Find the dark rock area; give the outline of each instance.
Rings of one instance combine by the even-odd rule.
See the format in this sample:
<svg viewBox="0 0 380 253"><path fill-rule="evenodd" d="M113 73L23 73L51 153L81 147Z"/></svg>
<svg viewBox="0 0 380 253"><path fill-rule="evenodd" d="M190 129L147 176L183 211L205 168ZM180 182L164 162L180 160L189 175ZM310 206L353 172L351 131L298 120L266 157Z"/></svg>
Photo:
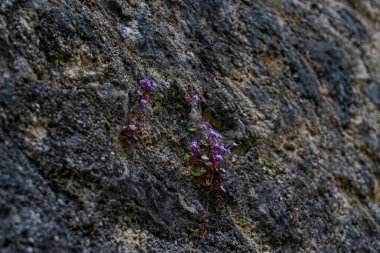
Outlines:
<svg viewBox="0 0 380 253"><path fill-rule="evenodd" d="M322 252L380 252L380 1L330 0L313 1L301 0L165 0L161 1L133 0L1 0L0 5L0 252ZM222 204L211 200L207 189L199 185L183 162L183 154L191 143L192 135L186 128L186 123L198 114L224 136L225 141L239 144L225 170L235 183L225 191ZM148 116L143 123L142 143L128 146L120 140L118 126L134 115L134 84L145 77L159 83L159 97L146 106ZM187 98L189 91L200 96L199 106L190 106Z"/></svg>

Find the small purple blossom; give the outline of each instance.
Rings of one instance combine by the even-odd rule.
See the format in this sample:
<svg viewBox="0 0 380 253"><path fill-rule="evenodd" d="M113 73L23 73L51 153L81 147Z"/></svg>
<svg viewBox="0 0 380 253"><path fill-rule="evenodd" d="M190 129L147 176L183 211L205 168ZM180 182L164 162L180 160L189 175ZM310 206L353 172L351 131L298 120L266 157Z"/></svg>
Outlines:
<svg viewBox="0 0 380 253"><path fill-rule="evenodd" d="M238 144L234 143L232 143L229 148L232 148L238 146Z"/></svg>
<svg viewBox="0 0 380 253"><path fill-rule="evenodd" d="M231 149L234 147L238 146L238 144L234 143L232 143L226 150L226 152L230 154L231 153Z"/></svg>
<svg viewBox="0 0 380 253"><path fill-rule="evenodd" d="M199 150L198 141L193 141L191 147L192 152L196 155L199 155Z"/></svg>
<svg viewBox="0 0 380 253"><path fill-rule="evenodd" d="M200 101L200 97L198 95L194 95L191 97L191 101L195 103L198 103Z"/></svg>
<svg viewBox="0 0 380 253"><path fill-rule="evenodd" d="M144 98L140 100L140 105L142 106L146 105L148 101L146 100L148 99L144 99Z"/></svg>
<svg viewBox="0 0 380 253"><path fill-rule="evenodd" d="M146 87L150 87L150 81L145 79L141 80L140 79L140 84Z"/></svg>
<svg viewBox="0 0 380 253"><path fill-rule="evenodd" d="M203 121L199 123L199 125L203 125L204 126L209 127L209 122L207 121Z"/></svg>
<svg viewBox="0 0 380 253"><path fill-rule="evenodd" d="M142 79L144 80L140 80L140 84L145 87L148 88L157 88L157 86L158 86L156 82L147 80L148 79Z"/></svg>
<svg viewBox="0 0 380 253"><path fill-rule="evenodd" d="M157 88L157 86L158 86L156 82L152 81L150 82L150 86L148 87L153 88Z"/></svg>
<svg viewBox="0 0 380 253"><path fill-rule="evenodd" d="M222 143L218 143L214 145L214 148L219 151L222 152L226 152L226 150L223 144Z"/></svg>
<svg viewBox="0 0 380 253"><path fill-rule="evenodd" d="M209 130L209 135L211 138L215 138L219 139L223 138L221 134L212 129Z"/></svg>
<svg viewBox="0 0 380 253"><path fill-rule="evenodd" d="M218 154L216 154L215 157L216 161L217 159L218 161L223 160L223 159L222 155Z"/></svg>

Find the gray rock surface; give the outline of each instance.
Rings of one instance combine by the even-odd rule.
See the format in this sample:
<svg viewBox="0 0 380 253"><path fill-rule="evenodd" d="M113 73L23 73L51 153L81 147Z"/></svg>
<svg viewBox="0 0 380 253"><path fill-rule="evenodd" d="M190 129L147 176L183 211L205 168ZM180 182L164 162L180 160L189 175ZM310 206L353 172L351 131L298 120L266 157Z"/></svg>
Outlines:
<svg viewBox="0 0 380 253"><path fill-rule="evenodd" d="M298 0L167 0L163 1L111 0L1 0L0 5L0 252L323 252L380 252L380 0L329 0L314 1ZM235 184L228 189L220 206L210 200L206 189L199 186L181 159L192 138L185 125L193 113L200 115L225 136L225 140L240 143L227 169ZM143 142L130 148L120 142L118 126L133 114L133 84L143 78L153 79L159 83L160 98L146 106L149 116L143 123ZM191 108L187 100L187 91L201 95L199 107Z"/></svg>

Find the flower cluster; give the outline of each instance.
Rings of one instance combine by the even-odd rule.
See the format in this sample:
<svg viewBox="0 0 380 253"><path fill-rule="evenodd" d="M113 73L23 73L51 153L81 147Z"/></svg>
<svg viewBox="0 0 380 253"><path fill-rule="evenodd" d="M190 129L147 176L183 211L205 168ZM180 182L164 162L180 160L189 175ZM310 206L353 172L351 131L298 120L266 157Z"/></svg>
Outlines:
<svg viewBox="0 0 380 253"><path fill-rule="evenodd" d="M137 94L141 96L139 102L141 106L145 106L148 102L150 96L149 91L153 89L156 89L158 85L153 81L151 81L144 79L139 81L140 85L140 86L138 90L137 89Z"/></svg>
<svg viewBox="0 0 380 253"><path fill-rule="evenodd" d="M137 143L141 142L141 127L138 121L144 120L144 114L141 108L145 106L153 95L151 91L158 87L157 83L144 79L145 80L140 80L139 85L135 93L140 96L139 99L139 103L140 107L136 108L135 106L130 107L132 108L130 113L133 115L134 113L137 114L137 120L132 117L128 120L126 125L118 125L117 128L122 131L120 133L123 138L125 138L128 144L132 144L132 142Z"/></svg>
<svg viewBox="0 0 380 253"><path fill-rule="evenodd" d="M212 128L207 121L201 121L194 127L198 138L192 142L189 148L189 153L185 156L185 160L191 165L191 174L197 177L202 176L206 176L208 183L216 190L223 190L224 176L225 171L222 166L224 161L228 159L232 149L238 145L234 142L226 147L222 142L223 136ZM191 126L195 125L193 122Z"/></svg>

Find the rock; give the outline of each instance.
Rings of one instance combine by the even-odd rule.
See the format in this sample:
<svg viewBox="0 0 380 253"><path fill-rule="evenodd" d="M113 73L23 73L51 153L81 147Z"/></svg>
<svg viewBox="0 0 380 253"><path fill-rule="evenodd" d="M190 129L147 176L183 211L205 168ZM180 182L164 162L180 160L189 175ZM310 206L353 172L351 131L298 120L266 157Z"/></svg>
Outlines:
<svg viewBox="0 0 380 253"><path fill-rule="evenodd" d="M380 106L380 83L373 82L369 84L365 87L365 94L370 98L372 102L378 106Z"/></svg>
<svg viewBox="0 0 380 253"><path fill-rule="evenodd" d="M6 0L0 4L0 252L332 252L380 252L380 118L379 95L380 1L324 0L314 3L296 0L270 1L214 1L177 0L163 1L79 0L23 1ZM195 135L185 129L188 122L199 118L208 121L228 144L236 142L231 161L224 166L230 183L219 199L191 175L183 160L184 154ZM154 79L159 86L142 113L138 113L137 85L140 79ZM140 119L142 143L129 145L120 137L120 128L131 118ZM194 94L201 98L197 105L188 101Z"/></svg>

